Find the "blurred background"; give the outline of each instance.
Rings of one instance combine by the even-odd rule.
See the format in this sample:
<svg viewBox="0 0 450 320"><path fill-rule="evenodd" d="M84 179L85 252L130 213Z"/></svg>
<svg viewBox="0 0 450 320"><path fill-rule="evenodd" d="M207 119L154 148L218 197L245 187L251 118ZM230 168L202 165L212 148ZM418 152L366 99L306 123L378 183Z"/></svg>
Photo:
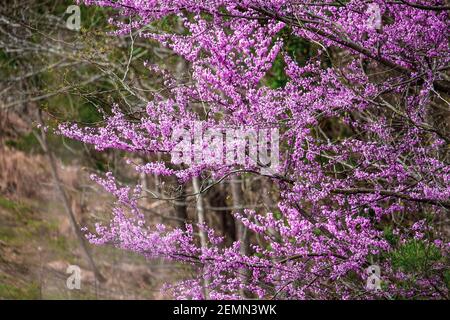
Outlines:
<svg viewBox="0 0 450 320"><path fill-rule="evenodd" d="M142 106L142 100L137 95L153 89L147 84L158 85L156 79L148 79L149 74L143 71L142 64L144 60L157 62L169 54L162 51L160 57L154 54L151 43L134 43L134 52L130 51L134 41L131 36L120 38L108 35L107 12L94 8L80 7L80 29L71 30L66 24L74 12L65 12L73 1L1 1L0 7L0 298L7 299L156 299L166 297L161 292L161 285L189 273L183 266L169 264L163 261L146 261L141 257L109 247L94 247L85 241L78 229L108 219L112 201L89 177L90 173L115 172L123 181L132 183L140 178L123 168L122 154L115 152L98 153L88 146L66 140L51 133L56 124L62 121L74 121L85 125L102 121L102 112L107 112L114 102L123 105ZM69 265L78 265L81 270L81 290L69 290L65 282L70 275L66 272ZM173 210L168 204L154 206L153 211L157 214ZM50 128L46 133L37 128L43 123ZM127 74L122 73L128 65ZM158 182L151 188L158 188Z"/></svg>

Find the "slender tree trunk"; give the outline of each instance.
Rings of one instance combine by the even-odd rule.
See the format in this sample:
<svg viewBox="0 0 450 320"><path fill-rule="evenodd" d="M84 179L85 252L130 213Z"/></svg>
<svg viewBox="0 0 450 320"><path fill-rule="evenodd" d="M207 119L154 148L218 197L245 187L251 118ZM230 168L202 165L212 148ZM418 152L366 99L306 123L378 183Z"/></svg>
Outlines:
<svg viewBox="0 0 450 320"><path fill-rule="evenodd" d="M88 261L88 262L96 277L100 282L105 282L106 279L101 273L97 267L86 243L86 240L77 222L73 211L72 210L68 196L65 190L62 182L58 174L56 162L53 154L50 148L48 143L46 134L43 128L44 124L42 120L42 116L40 110L38 115L39 121L42 127L41 130L41 135L35 134L44 152L47 156L50 164L51 174L55 184L57 191L65 209L70 221L75 234L81 246L82 250Z"/></svg>
<svg viewBox="0 0 450 320"><path fill-rule="evenodd" d="M182 221L187 221L187 218L186 191L185 189L186 187L184 183L180 185L181 190L180 191L180 195L179 197L174 203L175 214L181 228L185 228L185 225L180 219L184 220Z"/></svg>
<svg viewBox="0 0 450 320"><path fill-rule="evenodd" d="M242 186L242 181L238 175L233 175L230 180L231 186L233 207L238 209L233 210L234 212L238 212L242 213L243 208L244 204L244 200ZM240 251L241 255L245 256L249 255L250 251L250 246L249 235L246 228L240 220L236 219L236 237L240 244ZM249 276L248 270L244 269L242 271L242 279L243 283L247 283ZM244 298L250 296L246 290L241 290L241 294Z"/></svg>
<svg viewBox="0 0 450 320"><path fill-rule="evenodd" d="M196 208L198 223L200 224L204 224L205 222L205 213L204 208L203 197L201 193L199 192L201 191L200 186L200 182L198 177L194 177L196 178L193 178L193 186L194 192L196 195ZM203 230L199 230L199 234L202 251L207 245L207 238L205 233ZM205 298L208 299L209 295L208 289L209 281L204 276L204 288Z"/></svg>
<svg viewBox="0 0 450 320"><path fill-rule="evenodd" d="M174 207L175 205L175 210L176 218L180 219L187 220L187 210L185 192L186 186L185 184L181 184L181 193L179 199L175 202ZM178 84L182 85L183 81L183 76L187 71L188 67L188 63L183 57L179 57L176 66L176 76ZM178 19L176 29L177 32L181 34L185 30L181 19ZM182 228L184 228L184 224L180 223ZM197 209L198 213L200 211ZM193 183L195 184L195 180ZM203 202L202 205L203 208Z"/></svg>
<svg viewBox="0 0 450 320"><path fill-rule="evenodd" d="M227 185L223 184L220 184L215 187L209 190L205 197L212 208L212 212L214 220L213 223L218 226L221 230L221 235L225 237L225 245L229 246L236 241L236 226L234 217L232 215L232 207L228 206L226 198L228 194ZM214 209L216 208L220 210Z"/></svg>

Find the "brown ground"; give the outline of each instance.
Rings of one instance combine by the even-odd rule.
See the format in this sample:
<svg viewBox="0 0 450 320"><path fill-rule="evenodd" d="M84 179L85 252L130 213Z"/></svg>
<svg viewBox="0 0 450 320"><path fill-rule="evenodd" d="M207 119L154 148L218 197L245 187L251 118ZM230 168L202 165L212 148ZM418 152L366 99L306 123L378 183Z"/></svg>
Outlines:
<svg viewBox="0 0 450 320"><path fill-rule="evenodd" d="M161 287L164 282L175 280L185 272L184 267L161 261L147 261L142 257L110 247L90 247L96 262L102 273L108 280L100 284L88 267L63 207L55 192L44 156L24 154L23 152L2 146L0 150L0 299L154 299L169 298L161 293ZM60 174L71 200L72 209L76 215L79 224L84 225L106 218L110 209L111 199L87 178L87 173L81 168L73 166L64 166L59 163ZM66 270L69 264L79 265L82 270L81 290L69 290L66 285Z"/></svg>

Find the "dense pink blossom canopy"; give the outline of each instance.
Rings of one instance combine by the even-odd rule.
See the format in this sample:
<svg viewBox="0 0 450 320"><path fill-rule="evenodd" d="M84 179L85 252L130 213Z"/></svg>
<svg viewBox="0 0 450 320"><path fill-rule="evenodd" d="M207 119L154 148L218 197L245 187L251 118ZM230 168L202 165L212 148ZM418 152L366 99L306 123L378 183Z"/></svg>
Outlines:
<svg viewBox="0 0 450 320"><path fill-rule="evenodd" d="M374 1L288 0L144 0L85 0L84 4L115 8L117 15L111 18L118 36L128 34L132 30L169 48L188 62L189 81L181 83L166 71L152 65L146 67L164 77L169 94L155 94L139 122L132 122L116 107L103 127L86 128L73 124L62 124L58 130L64 135L93 145L99 150L111 148L138 153L170 152L174 146L171 136L176 127L189 128L199 120L204 128L223 127L280 128L280 170L266 177L277 183L282 195L276 212L247 210L235 216L266 242L265 246L253 245L253 256L242 256L237 242L230 247L221 246L222 240L207 226L188 225L185 230L147 225L137 205L141 190L120 186L109 173L106 178L93 177L118 199L110 225L99 225L89 239L96 244L110 243L151 257L163 257L202 267L198 277L179 284L174 289L175 297L204 299L202 276L208 279L209 299L238 298L243 287L257 296L295 299L322 298L416 297L438 297L449 294L440 274L449 266L438 262L425 278L395 268L387 257L394 247L386 237L382 222L407 216L413 224L408 227L399 224L391 230L400 244L416 239L431 245L447 258L450 244L428 222L447 217L450 204L450 167L448 161L448 137L433 116L432 108L449 107L443 98L450 92L445 72L449 68L448 13L443 0ZM206 162L183 170L158 162L135 166L142 173L178 177L182 182L209 171L218 179L237 170L255 172L252 166L225 166ZM285 50L282 32L313 43L318 51L305 62L299 62ZM153 22L172 15L179 16L187 32L183 34L169 33L147 27ZM382 268L383 292L374 293L365 291L366 267L376 263ZM282 58L287 83L276 88L267 85L265 78L277 58ZM335 136L326 135L320 127L330 118L346 131ZM209 239L207 248L200 248L193 232L198 227L207 232ZM244 267L251 272L250 281L243 283L237 272ZM368 4L376 5L382 19L375 22ZM414 286L399 285L413 280Z"/></svg>

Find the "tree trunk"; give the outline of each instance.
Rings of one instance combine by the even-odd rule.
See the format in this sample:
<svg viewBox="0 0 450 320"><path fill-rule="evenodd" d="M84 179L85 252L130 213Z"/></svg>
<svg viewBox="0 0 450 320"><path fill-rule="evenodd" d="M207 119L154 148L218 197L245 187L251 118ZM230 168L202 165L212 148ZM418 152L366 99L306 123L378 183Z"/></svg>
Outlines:
<svg viewBox="0 0 450 320"><path fill-rule="evenodd" d="M201 193L199 178L194 176L193 181L193 186L194 192L196 195L196 207L198 223L201 224L205 224L205 214L203 201L203 197ZM202 250L207 247L207 239L206 235L204 231L200 229L199 232L200 241ZM208 289L209 281L204 276L204 290L205 298L208 299L209 293L208 294Z"/></svg>
<svg viewBox="0 0 450 320"><path fill-rule="evenodd" d="M185 189L186 187L184 183L180 185L181 190L180 191L180 195L176 201L174 203L175 215L179 224L180 227L183 228L185 227L185 223L187 220L187 207L186 200L187 202L186 195L186 191Z"/></svg>
<svg viewBox="0 0 450 320"><path fill-rule="evenodd" d="M242 186L242 181L238 175L234 174L231 179L231 187L233 202L233 207L240 209L235 209L232 211L242 213L244 204L244 200ZM250 252L250 246L249 235L247 229L239 219L236 219L236 237L240 244L240 253L244 256L248 256ZM242 278L243 283L247 283L250 275L247 269L242 269ZM241 290L241 295L248 298L249 294L246 290Z"/></svg>
<svg viewBox="0 0 450 320"><path fill-rule="evenodd" d="M42 120L42 116L40 110L39 111L38 115L41 126L41 135L35 134L44 152L47 156L49 161L51 172L52 177L54 181L57 191L65 209L70 221L75 234L81 246L82 250L86 257L90 266L94 273L98 281L105 282L106 278L101 274L97 267L86 243L86 240L77 222L73 211L72 210L68 196L65 190L62 182L58 174L56 162L54 156L49 147L46 134L43 128L44 125Z"/></svg>

